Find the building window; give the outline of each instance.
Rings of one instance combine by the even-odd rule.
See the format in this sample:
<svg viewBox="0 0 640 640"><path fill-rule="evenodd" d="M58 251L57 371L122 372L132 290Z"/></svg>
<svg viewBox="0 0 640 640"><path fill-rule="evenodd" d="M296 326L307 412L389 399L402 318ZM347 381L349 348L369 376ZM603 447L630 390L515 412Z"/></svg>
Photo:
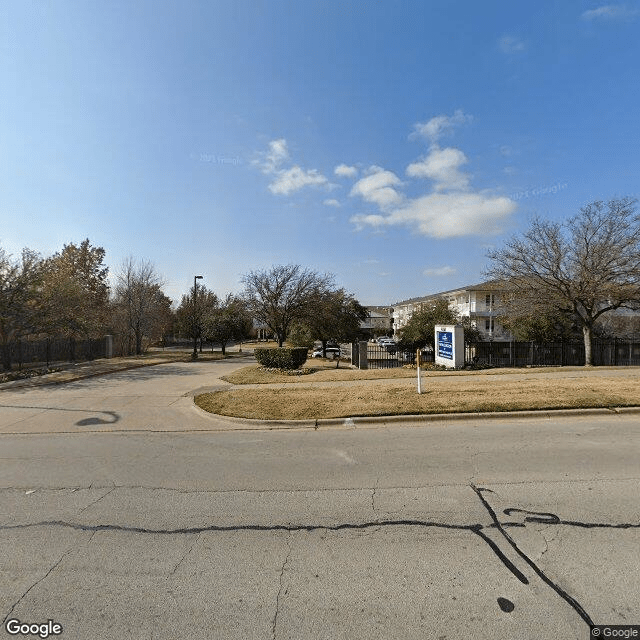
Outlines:
<svg viewBox="0 0 640 640"><path fill-rule="evenodd" d="M494 322L493 318L491 318L485 320L485 330L488 332L493 332L494 330Z"/></svg>
<svg viewBox="0 0 640 640"><path fill-rule="evenodd" d="M495 303L495 299L494 294L487 294L486 297L486 306L489 307L494 305Z"/></svg>

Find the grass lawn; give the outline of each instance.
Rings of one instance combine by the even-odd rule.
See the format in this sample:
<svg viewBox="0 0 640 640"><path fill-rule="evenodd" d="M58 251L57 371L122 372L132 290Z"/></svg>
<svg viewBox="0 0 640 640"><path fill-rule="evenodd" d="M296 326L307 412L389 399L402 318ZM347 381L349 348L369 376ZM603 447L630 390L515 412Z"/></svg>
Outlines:
<svg viewBox="0 0 640 640"><path fill-rule="evenodd" d="M227 381L237 384L260 384L249 388L236 387L228 390L196 396L196 404L206 411L224 415L257 419L312 419L363 416L544 409L630 406L640 404L640 368L626 369L623 375L612 369L586 369L579 367L532 369L498 369L469 372L452 372L430 371L422 375L422 395L416 393L416 370L399 369L362 371L349 369L335 369L335 363L320 363L312 367L317 370L307 375L291 376L266 372L255 367L244 368L227 377ZM262 387L267 383L278 383L278 388ZM509 374L518 373L518 380Z"/></svg>

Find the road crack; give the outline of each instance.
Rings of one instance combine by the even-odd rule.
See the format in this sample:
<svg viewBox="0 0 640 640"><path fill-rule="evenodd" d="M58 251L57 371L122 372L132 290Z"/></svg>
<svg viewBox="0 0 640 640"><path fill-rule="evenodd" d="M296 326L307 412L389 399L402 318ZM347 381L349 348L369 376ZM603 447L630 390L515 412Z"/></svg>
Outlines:
<svg viewBox="0 0 640 640"><path fill-rule="evenodd" d="M289 536L288 543L288 549L280 571L279 580L279 588L276 600L276 606L272 626L272 640L276 640L277 622L280 609L280 599L282 594L284 573L290 557L292 548L292 542Z"/></svg>
<svg viewBox="0 0 640 640"><path fill-rule="evenodd" d="M75 544L66 550L60 557L47 571L44 575L33 583L18 599L11 607L9 611L3 620L2 624L4 625L18 606L28 595L31 591L47 579L51 574L63 561L70 553L76 549ZM87 546L91 541L96 533L93 532L87 542Z"/></svg>
<svg viewBox="0 0 640 640"><path fill-rule="evenodd" d="M200 534L195 534L191 544L188 549L185 550L185 552L181 558L170 573L169 573L168 577L174 576L178 568L191 553L193 549L199 540Z"/></svg>
<svg viewBox="0 0 640 640"><path fill-rule="evenodd" d="M117 487L113 486L105 493L81 509L78 513L78 515L79 515L85 511L99 502L106 497L116 489L116 488Z"/></svg>

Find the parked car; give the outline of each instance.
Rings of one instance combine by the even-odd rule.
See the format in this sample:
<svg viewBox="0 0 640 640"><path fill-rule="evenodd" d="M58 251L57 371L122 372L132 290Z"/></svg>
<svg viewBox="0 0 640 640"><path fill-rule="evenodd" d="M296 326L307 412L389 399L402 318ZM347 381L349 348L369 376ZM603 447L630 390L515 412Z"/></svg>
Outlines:
<svg viewBox="0 0 640 640"><path fill-rule="evenodd" d="M326 347L326 357L332 359L340 357L341 351L339 347ZM323 351L321 347L314 349L311 355L312 358L323 358Z"/></svg>

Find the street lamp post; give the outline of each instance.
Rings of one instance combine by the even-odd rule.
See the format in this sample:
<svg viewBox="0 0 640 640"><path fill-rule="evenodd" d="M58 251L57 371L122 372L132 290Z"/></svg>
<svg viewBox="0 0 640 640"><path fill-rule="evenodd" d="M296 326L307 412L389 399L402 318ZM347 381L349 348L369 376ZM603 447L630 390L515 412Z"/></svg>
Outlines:
<svg viewBox="0 0 640 640"><path fill-rule="evenodd" d="M194 288L193 321L193 332L194 338L192 359L197 359L198 356L197 351L197 333L196 329L197 325L197 279L203 279L203 275L194 275Z"/></svg>

